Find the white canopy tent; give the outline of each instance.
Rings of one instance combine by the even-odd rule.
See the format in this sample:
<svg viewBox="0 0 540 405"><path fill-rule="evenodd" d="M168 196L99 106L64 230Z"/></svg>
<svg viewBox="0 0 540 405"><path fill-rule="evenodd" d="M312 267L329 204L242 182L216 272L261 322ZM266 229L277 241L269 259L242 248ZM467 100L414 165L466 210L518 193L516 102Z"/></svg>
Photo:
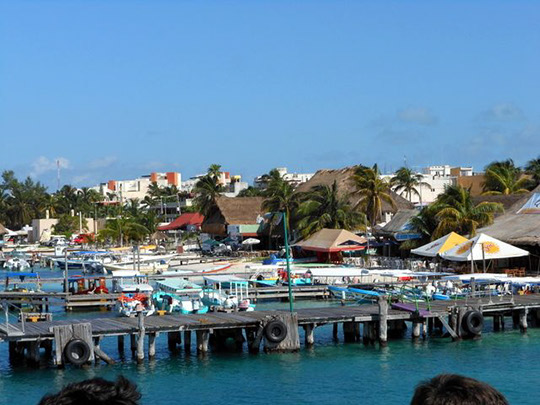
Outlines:
<svg viewBox="0 0 540 405"><path fill-rule="evenodd" d="M443 259L451 261L466 262L471 262L471 271L474 271L474 260L482 260L484 264L484 273L485 271L485 261L492 259L499 259L521 257L530 255L528 251L516 247L482 233L473 238L447 251L440 254Z"/></svg>

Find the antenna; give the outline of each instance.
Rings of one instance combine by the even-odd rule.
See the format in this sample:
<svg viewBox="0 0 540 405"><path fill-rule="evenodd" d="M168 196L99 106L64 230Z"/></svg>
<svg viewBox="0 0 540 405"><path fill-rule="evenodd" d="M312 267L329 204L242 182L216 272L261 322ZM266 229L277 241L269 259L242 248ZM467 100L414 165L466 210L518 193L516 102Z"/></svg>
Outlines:
<svg viewBox="0 0 540 405"><path fill-rule="evenodd" d="M60 160L58 159L56 160L57 168L57 191L60 190Z"/></svg>

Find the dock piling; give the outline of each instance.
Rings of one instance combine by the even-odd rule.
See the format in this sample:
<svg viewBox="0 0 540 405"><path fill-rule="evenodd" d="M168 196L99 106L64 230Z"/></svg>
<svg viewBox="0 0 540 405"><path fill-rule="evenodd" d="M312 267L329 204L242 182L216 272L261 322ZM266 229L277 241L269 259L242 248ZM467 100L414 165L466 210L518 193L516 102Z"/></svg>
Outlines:
<svg viewBox="0 0 540 405"><path fill-rule="evenodd" d="M387 322L388 314L388 302L386 296L380 296L378 300L379 312L379 342L382 348L383 347L387 346L388 334L388 320Z"/></svg>
<svg viewBox="0 0 540 405"><path fill-rule="evenodd" d="M145 334L144 315L142 311L137 314L138 320L138 333L136 350L137 352L137 362L141 364L144 360L144 342Z"/></svg>
<svg viewBox="0 0 540 405"><path fill-rule="evenodd" d="M124 335L118 335L117 339L117 343L118 351L120 355L123 355L124 351Z"/></svg>
<svg viewBox="0 0 540 405"><path fill-rule="evenodd" d="M148 336L148 340L149 346L148 353L149 359L151 359L155 357L156 352L156 348L155 344L157 335L157 333L149 333Z"/></svg>
<svg viewBox="0 0 540 405"><path fill-rule="evenodd" d="M209 338L210 334L209 331L203 330L197 330L196 332L196 336L197 352L203 354L208 352L208 348Z"/></svg>
<svg viewBox="0 0 540 405"><path fill-rule="evenodd" d="M310 347L314 345L314 330L315 328L313 324L307 324L309 325L304 325L305 339L305 343L306 347Z"/></svg>
<svg viewBox="0 0 540 405"><path fill-rule="evenodd" d="M519 324L521 332L524 333L526 332L528 327L527 320L528 312L528 308L525 308L519 312Z"/></svg>

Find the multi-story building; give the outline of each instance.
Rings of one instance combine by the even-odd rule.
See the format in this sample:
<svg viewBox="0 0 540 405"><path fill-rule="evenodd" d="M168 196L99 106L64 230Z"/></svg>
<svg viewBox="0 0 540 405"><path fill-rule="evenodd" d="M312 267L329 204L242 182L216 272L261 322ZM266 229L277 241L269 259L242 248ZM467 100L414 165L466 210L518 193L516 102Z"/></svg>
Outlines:
<svg viewBox="0 0 540 405"><path fill-rule="evenodd" d="M410 199L411 202L418 205L425 205L433 202L438 196L444 192L446 187L452 185L461 184L464 177L471 178L475 177L472 167L453 167L449 165L435 165L424 168L422 173L419 173L422 177L420 185L416 187L418 194L412 192L410 196L405 193L400 192L405 198ZM383 178L391 179L395 174L382 175Z"/></svg>
<svg viewBox="0 0 540 405"><path fill-rule="evenodd" d="M154 172L148 175L144 175L139 178L128 180L110 180L106 183L101 183L100 185L93 188L101 193L105 197L109 199L110 194L114 195L114 200L122 202L137 199L142 200L147 195L149 188L152 183L156 183L160 187L175 186L179 187L181 183L181 174L177 172L170 172L162 173Z"/></svg>
<svg viewBox="0 0 540 405"><path fill-rule="evenodd" d="M275 168L283 179L288 182L296 188L297 186L310 180L314 175L314 173L289 173L287 167L279 167ZM268 174L263 174L263 175L256 177L254 181L254 187L261 189L265 189L268 184Z"/></svg>

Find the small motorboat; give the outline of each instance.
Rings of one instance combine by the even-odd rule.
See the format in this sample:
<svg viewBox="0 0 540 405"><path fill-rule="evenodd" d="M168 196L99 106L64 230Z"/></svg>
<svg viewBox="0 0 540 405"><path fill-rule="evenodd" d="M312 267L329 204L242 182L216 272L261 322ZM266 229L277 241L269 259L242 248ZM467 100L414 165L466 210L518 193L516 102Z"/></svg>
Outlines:
<svg viewBox="0 0 540 405"><path fill-rule="evenodd" d="M203 314L208 312L209 308L202 301L198 292L190 295L179 295L168 292L159 291L154 293L152 296L154 303L158 310L163 310L169 313L175 312L179 312L183 314Z"/></svg>
<svg viewBox="0 0 540 405"><path fill-rule="evenodd" d="M29 263L24 259L19 257L13 257L5 262L3 267L11 271L25 271L31 267Z"/></svg>
<svg viewBox="0 0 540 405"><path fill-rule="evenodd" d="M122 291L122 295L118 298L117 305L118 311L123 315L129 317L136 317L140 312L145 316L151 316L155 311L155 307L151 295L153 290L151 286L144 284L137 284L132 286L123 286Z"/></svg>

